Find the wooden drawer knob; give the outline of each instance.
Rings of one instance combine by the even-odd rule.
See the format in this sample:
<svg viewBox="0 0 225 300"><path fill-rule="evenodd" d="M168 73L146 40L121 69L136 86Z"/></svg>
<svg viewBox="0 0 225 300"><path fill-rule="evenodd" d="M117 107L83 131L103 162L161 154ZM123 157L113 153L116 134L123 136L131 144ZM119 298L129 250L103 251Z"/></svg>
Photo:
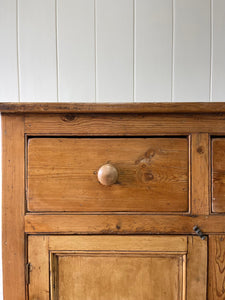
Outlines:
<svg viewBox="0 0 225 300"><path fill-rule="evenodd" d="M117 182L118 176L118 172L116 168L112 165L110 164L106 164L102 166L101 166L98 171L97 178L98 176L98 181L103 185L108 186L112 185Z"/></svg>

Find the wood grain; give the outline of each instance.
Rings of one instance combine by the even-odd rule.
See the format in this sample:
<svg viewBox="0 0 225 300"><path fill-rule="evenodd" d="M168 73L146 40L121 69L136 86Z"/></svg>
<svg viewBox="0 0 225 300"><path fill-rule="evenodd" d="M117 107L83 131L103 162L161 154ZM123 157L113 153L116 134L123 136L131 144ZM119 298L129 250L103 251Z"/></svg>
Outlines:
<svg viewBox="0 0 225 300"><path fill-rule="evenodd" d="M208 215L210 210L209 209L209 137L207 133L203 134L192 134L192 164L191 162L192 169L192 173L191 171L192 177L192 211L191 209L193 215L199 215L203 214Z"/></svg>
<svg viewBox="0 0 225 300"><path fill-rule="evenodd" d="M25 218L25 231L28 233L51 233L49 232L58 233L67 233L71 234L76 233L85 234L83 233L104 234L130 234L138 233L142 234L194 234L193 228L196 224L205 234L214 233L221 233L225 232L225 216L220 216L216 215L210 216L188 216L182 215L178 216L174 215L158 215L149 214L151 215L141 214L137 215L117 214L113 215L105 214L100 215L96 214L86 215L77 214L51 215L27 214Z"/></svg>
<svg viewBox="0 0 225 300"><path fill-rule="evenodd" d="M214 115L206 114L153 114L130 114L125 114L45 114L28 114L25 118L25 130L27 134L43 134L88 135L104 135L108 136L112 135L121 136L133 136L164 135L168 134L173 135L186 135L199 132L206 133L223 134L225 131L225 114L218 114Z"/></svg>
<svg viewBox="0 0 225 300"><path fill-rule="evenodd" d="M32 266L32 270L30 274L30 284L29 289L31 299L49 299L49 278L51 283L51 290L54 296L53 299L89 299L93 295L94 299L115 299L115 295L120 299L142 299L146 299L147 294L149 299L165 299L178 300L185 299L185 289L183 288L186 283L186 260L183 259L187 252L187 237L175 236L171 237L163 236L100 236L29 236L29 261ZM149 293L149 286L151 286L151 293ZM104 294L106 298L101 298Z"/></svg>
<svg viewBox="0 0 225 300"><path fill-rule="evenodd" d="M212 141L212 211L218 213L225 212L225 138L214 138Z"/></svg>
<svg viewBox="0 0 225 300"><path fill-rule="evenodd" d="M88 235L84 236L49 236L49 242L48 249L54 251L54 250L67 251L77 250L82 251L108 251L112 250L117 251L142 251L165 252L187 252L187 237L185 236L132 236L119 236L115 235L109 236L105 235L97 235L91 236Z"/></svg>
<svg viewBox="0 0 225 300"><path fill-rule="evenodd" d="M49 295L49 274L51 274L51 289L55 299L90 299L91 295L96 299L115 299L116 294L118 299L150 299L205 300L207 285L207 240L203 241L198 237L175 236L96 236L35 236L29 237L29 260L32 265L30 288L30 293L37 298L47 299L45 295ZM202 259L199 267L199 255ZM37 251L42 251L38 256ZM43 273L43 278L39 275Z"/></svg>
<svg viewBox="0 0 225 300"><path fill-rule="evenodd" d="M77 252L99 252L110 251L114 254L118 251L136 252L134 266L135 272L148 266L156 270L154 274L160 284L162 270L165 263L165 275L170 268L175 275L171 277L179 288L176 294L168 294L173 299L206 300L207 242L194 235L193 226L197 225L205 235L209 235L208 300L225 300L224 258L225 206L224 175L225 171L224 158L225 107L216 105L186 105L190 109L174 105L174 112L170 112L171 106L165 105L133 105L105 105L89 106L80 104L60 106L37 105L21 105L4 107L12 112L2 116L3 144L3 254L4 300L26 299L25 266L27 255L26 237L29 236L28 254L31 265L29 292L32 299L49 299L55 290L53 284L58 287L61 299L68 289L66 285L72 286L74 279L64 281L65 287L61 286L57 276L49 278L49 265L55 265L54 273L70 277L71 269L77 266ZM136 161L138 166L140 162L147 164L151 155L151 163L146 167L158 174L167 174L164 181L154 182L157 191L154 198L158 200L165 191L165 181L167 186L167 196L177 191L178 186L173 187L174 179L180 185L184 184L182 179L185 173L186 184L189 171L192 193L192 211L174 212L140 212L74 211L69 212L61 211L25 213L25 181L24 170L26 166L27 150L35 140L48 141L48 146L42 145L33 152L33 178L43 184L43 191L39 198L41 203L46 193L52 193L61 185L56 180L51 188L40 178L53 177L53 181L60 176L75 192L75 188L70 181L71 165L76 165L77 172L76 179L83 168L78 162L80 158L87 170L95 171L98 167L93 167L97 157L103 157L106 164L109 154L119 161ZM155 262L145 256L147 264L142 263L138 256L143 249L161 255L159 268L155 268ZM213 197L216 199L212 214L209 210L210 176L211 156L212 166ZM128 274L126 265L130 258L127 254L127 263L122 263L120 270L114 256L110 260L111 266L121 274ZM120 178L131 178L137 172L126 167L127 176ZM52 109L62 109L63 113L39 113ZM179 206L179 197L170 198L170 202ZM20 112L26 110L33 113L13 114L17 108ZM164 294L158 294L159 287L154 299L163 299ZM146 276L142 276L144 285L150 285ZM102 262L100 269L110 270L108 266ZM81 150L85 147L88 151L89 159ZM176 255L176 269L172 261L172 255ZM149 141L154 147L154 157L150 150ZM133 192L139 188L136 182L132 186ZM142 200L132 201L136 208ZM76 185L85 184L85 172L83 179ZM54 205L57 194L48 205ZM29 141L28 148L24 147L25 141ZM123 205L117 200L115 207ZM64 140L69 140L71 144L64 144ZM203 113L197 111L204 106ZM93 174L97 184L97 174ZM84 269L88 265L84 259ZM59 144L55 148L54 140ZM98 166L103 165L99 159ZM137 299L140 295L133 293ZM189 167L183 168L189 162ZM102 204L97 204L102 210ZM50 279L52 286L49 290ZM170 170L164 173L163 169ZM63 271L68 270L68 275ZM46 151L48 155L44 158Z"/></svg>
<svg viewBox="0 0 225 300"><path fill-rule="evenodd" d="M225 299L225 259L224 261L225 255L225 236L223 235L210 235L209 238L209 266L208 283L209 281L208 290L208 299L211 300L221 300Z"/></svg>
<svg viewBox="0 0 225 300"><path fill-rule="evenodd" d="M143 139L127 138L90 138L33 138L28 141L28 152L27 203L29 211L93 211L97 212L104 211L147 211L188 212L188 207L188 140L184 138L147 138ZM111 186L106 187L99 183L97 177L98 169L106 163L110 163L117 169L119 174L117 182Z"/></svg>
<svg viewBox="0 0 225 300"><path fill-rule="evenodd" d="M187 300L207 300L207 263L208 251L207 239L203 240L196 236L188 236L188 249L187 262L188 266L187 271Z"/></svg>
<svg viewBox="0 0 225 300"><path fill-rule="evenodd" d="M107 113L130 113L134 114L141 113L159 113L172 114L176 113L179 114L193 113L202 114L215 113L219 114L221 113L225 113L225 103L214 102L212 103L148 103L110 103L106 104L98 103L46 103L42 102L36 103L29 102L25 103L20 103L4 102L0 104L0 112L21 113Z"/></svg>
<svg viewBox="0 0 225 300"><path fill-rule="evenodd" d="M49 300L49 263L48 246L49 238L46 236L29 236L28 241L28 260L31 265L29 277L30 277L29 290L29 299L34 299ZM44 289L40 288L44 286Z"/></svg>
<svg viewBox="0 0 225 300"><path fill-rule="evenodd" d="M2 155L3 159L2 170L3 171L2 178L2 200L2 238L3 272L4 300L21 299L25 299L25 251L24 228L24 163L24 120L23 116L14 116L13 119L10 115L2 114L2 136L3 146Z"/></svg>
<svg viewBox="0 0 225 300"><path fill-rule="evenodd" d="M59 255L58 258L58 296L54 299L67 299L86 300L90 299L107 300L121 299L132 300L143 299L153 300L157 299L164 300L177 300L184 299L185 295L182 295L183 291L183 284L182 277L186 270L186 266L183 267L182 260L183 256L178 255L160 254L121 254L95 254L85 253L74 255Z"/></svg>

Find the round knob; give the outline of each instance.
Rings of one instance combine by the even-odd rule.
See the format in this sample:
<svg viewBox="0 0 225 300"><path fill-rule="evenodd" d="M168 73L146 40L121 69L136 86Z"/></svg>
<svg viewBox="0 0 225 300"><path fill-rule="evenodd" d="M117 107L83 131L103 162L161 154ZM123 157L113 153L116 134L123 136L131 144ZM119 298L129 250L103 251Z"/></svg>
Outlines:
<svg viewBox="0 0 225 300"><path fill-rule="evenodd" d="M116 168L112 165L110 164L106 164L102 166L101 166L99 170L98 171L97 178L98 176L98 181L103 185L108 186L112 185L117 182L118 176L118 172Z"/></svg>

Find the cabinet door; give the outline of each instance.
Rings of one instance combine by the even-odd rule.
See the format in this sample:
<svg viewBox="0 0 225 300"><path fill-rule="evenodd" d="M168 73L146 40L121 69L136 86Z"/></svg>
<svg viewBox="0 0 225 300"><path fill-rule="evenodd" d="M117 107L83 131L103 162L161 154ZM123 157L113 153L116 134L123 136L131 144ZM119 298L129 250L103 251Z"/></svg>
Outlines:
<svg viewBox="0 0 225 300"><path fill-rule="evenodd" d="M168 300L206 300L207 264L207 241L202 241L199 237L177 236L30 236L28 242L28 252L30 268L29 299L80 300Z"/></svg>

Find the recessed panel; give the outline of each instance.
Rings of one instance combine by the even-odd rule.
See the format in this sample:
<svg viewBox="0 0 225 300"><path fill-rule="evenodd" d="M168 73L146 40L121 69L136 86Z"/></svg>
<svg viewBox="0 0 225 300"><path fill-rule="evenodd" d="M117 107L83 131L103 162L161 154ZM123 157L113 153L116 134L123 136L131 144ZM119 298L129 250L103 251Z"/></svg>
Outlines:
<svg viewBox="0 0 225 300"><path fill-rule="evenodd" d="M158 299L163 300L179 300L183 299L183 285L185 281L185 270L186 266L183 267L183 255L157 254L132 254L126 253L114 254L110 253L96 254L77 254L71 255L63 254L56 256L53 260L54 264L52 271L55 272L53 278L52 287L53 295L52 300L61 299L92 300L90 299L106 300L138 300L154 300Z"/></svg>

